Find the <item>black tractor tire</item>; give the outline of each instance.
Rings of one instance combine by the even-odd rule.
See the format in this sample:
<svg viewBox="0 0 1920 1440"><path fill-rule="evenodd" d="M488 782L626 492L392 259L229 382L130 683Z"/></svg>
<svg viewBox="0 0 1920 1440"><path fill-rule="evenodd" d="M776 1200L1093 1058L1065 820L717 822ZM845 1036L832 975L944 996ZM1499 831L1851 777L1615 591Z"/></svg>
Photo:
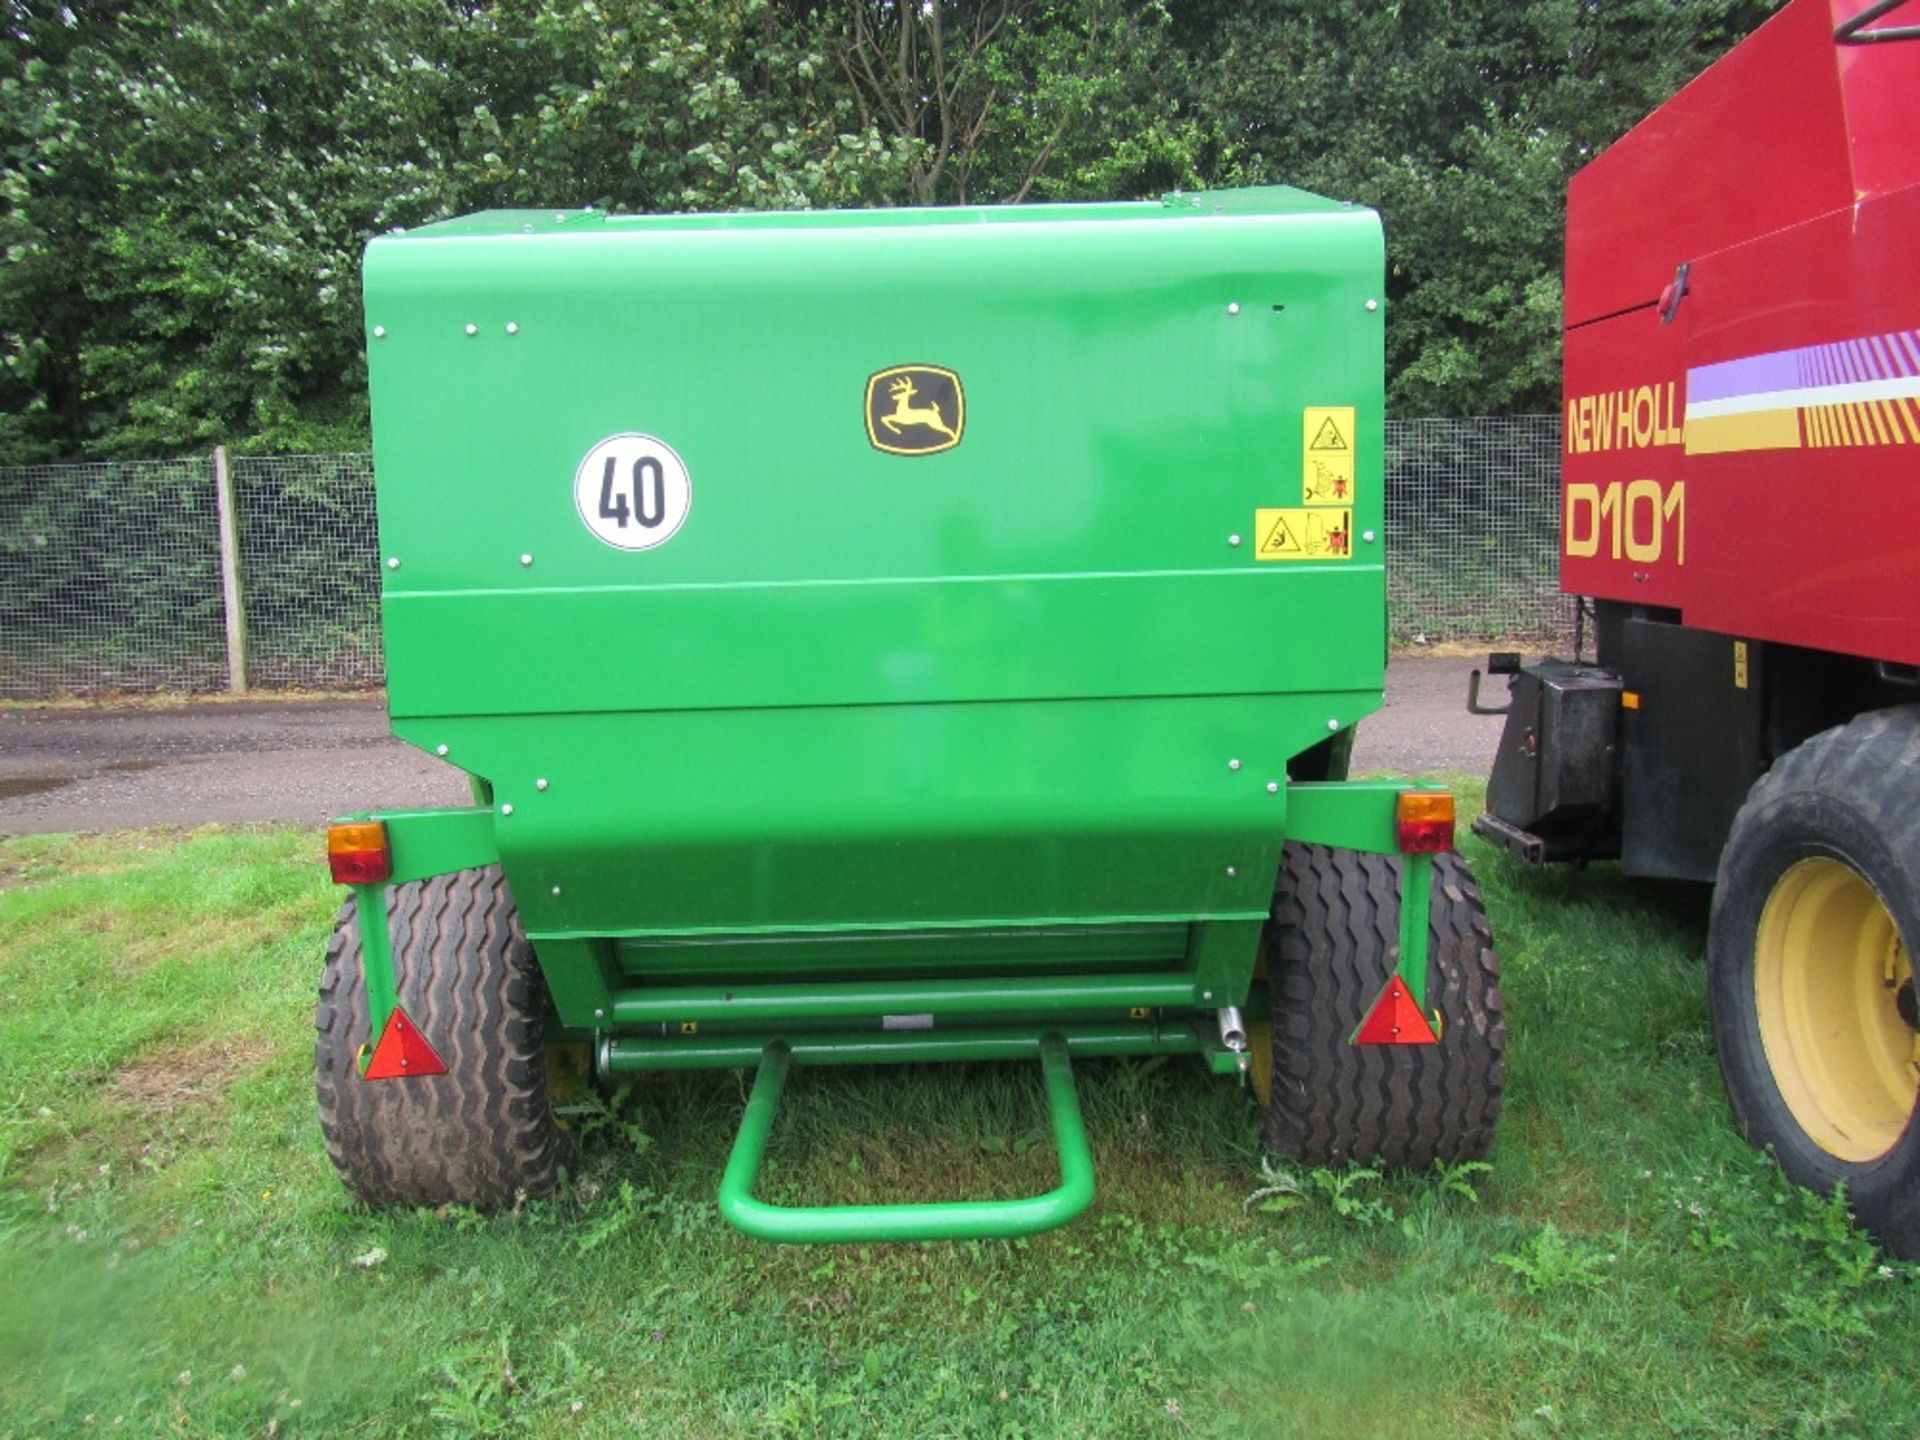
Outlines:
<svg viewBox="0 0 1920 1440"><path fill-rule="evenodd" d="M1843 1184L1856 1219L1894 1255L1920 1260L1920 1088L1914 1074L1916 1012L1913 957L1920 942L1920 706L1870 712L1811 738L1784 755L1757 781L1734 820L1719 866L1709 928L1709 1000L1718 1055L1735 1119L1749 1142L1772 1151L1788 1178L1825 1194ZM1856 1068L1877 1052L1879 1069Z"/></svg>
<svg viewBox="0 0 1920 1440"><path fill-rule="evenodd" d="M341 1180L356 1197L372 1205L507 1207L554 1190L570 1157L569 1136L557 1125L548 1089L543 979L498 865L392 886L385 892L399 1003L448 1067L446 1074L367 1081L359 1074L360 1047L372 1045L356 906L343 905L329 941L316 1012L316 1084L320 1119L329 1157Z"/></svg>
<svg viewBox="0 0 1920 1440"><path fill-rule="evenodd" d="M1466 863L1452 852L1435 856L1430 908L1427 1006L1442 1018L1438 1045L1353 1045L1349 1040L1398 963L1400 858L1289 841L1285 846L1265 945L1271 1006L1271 1093L1263 1138L1278 1153L1315 1167L1365 1162L1414 1169L1481 1158L1490 1148L1503 1097L1505 1036L1496 953L1482 901Z"/></svg>

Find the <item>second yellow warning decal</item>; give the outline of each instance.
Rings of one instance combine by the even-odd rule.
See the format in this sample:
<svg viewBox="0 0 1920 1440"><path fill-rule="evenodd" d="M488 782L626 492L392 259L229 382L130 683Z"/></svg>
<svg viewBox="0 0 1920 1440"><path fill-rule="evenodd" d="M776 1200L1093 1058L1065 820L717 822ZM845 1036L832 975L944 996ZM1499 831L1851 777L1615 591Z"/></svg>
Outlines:
<svg viewBox="0 0 1920 1440"><path fill-rule="evenodd" d="M1347 558L1351 552L1351 511L1326 507L1257 509L1255 513L1256 560L1323 560Z"/></svg>
<svg viewBox="0 0 1920 1440"><path fill-rule="evenodd" d="M1354 503L1357 437L1354 406L1340 407L1304 407L1303 412L1303 468L1302 501L1304 505L1350 505Z"/></svg>

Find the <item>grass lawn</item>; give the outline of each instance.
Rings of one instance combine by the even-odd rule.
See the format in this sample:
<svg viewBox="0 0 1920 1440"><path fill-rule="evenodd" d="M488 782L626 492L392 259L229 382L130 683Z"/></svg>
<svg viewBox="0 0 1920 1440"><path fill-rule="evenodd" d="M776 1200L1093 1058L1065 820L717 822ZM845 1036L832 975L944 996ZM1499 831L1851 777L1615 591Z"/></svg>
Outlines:
<svg viewBox="0 0 1920 1440"><path fill-rule="evenodd" d="M1031 1242L801 1250L764 1247L725 1228L711 1203L746 1084L726 1072L642 1079L594 1126L570 1194L516 1214L372 1213L350 1204L323 1158L310 1087L312 990L334 905L315 833L266 827L0 841L0 1435L682 1435L1301 1436L1920 1435L1920 1286L1912 1267L1885 1265L1836 1206L1792 1190L1733 1134L1711 1052L1703 989L1704 896L1595 872L1529 876L1470 840L1502 951L1511 1040L1505 1124L1490 1167L1414 1176L1264 1170L1249 1101L1190 1062L1082 1062L1077 1069L1103 1188L1089 1218ZM788 1087L764 1193L783 1199L1013 1194L1053 1180L1037 1067L801 1072Z"/></svg>

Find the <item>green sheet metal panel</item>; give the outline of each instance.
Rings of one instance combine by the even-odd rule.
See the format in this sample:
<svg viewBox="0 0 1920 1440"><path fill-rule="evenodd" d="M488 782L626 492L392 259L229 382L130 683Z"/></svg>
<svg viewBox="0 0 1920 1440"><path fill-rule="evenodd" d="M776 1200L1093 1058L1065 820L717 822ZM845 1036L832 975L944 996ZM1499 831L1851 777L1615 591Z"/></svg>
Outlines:
<svg viewBox="0 0 1920 1440"><path fill-rule="evenodd" d="M365 269L390 695L396 733L494 782L500 851L533 934L660 935L1252 918L1264 910L1282 832L1286 758L1378 706L1384 670L1381 417L1381 241L1373 214L1275 188L1131 205L649 218L559 212L491 213L373 242ZM1339 517L1351 555L1260 560L1267 511L1302 506L1307 410L1350 407L1351 499L1306 518ZM691 502L665 541L630 551L596 537L641 499L624 450L607 491L596 445L631 431L659 438L684 468ZM875 419L931 406L955 443L923 421L877 429ZM869 378L919 366L905 401ZM888 454L880 443L940 445L938 453Z"/></svg>

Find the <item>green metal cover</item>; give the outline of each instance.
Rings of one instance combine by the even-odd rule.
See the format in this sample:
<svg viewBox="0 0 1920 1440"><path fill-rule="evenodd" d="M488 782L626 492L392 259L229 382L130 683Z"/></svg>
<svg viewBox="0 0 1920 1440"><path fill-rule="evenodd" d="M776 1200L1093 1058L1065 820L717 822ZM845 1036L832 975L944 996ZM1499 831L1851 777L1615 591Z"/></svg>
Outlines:
<svg viewBox="0 0 1920 1440"><path fill-rule="evenodd" d="M1384 673L1381 236L1373 213L1276 187L1120 205L647 218L575 212L494 212L373 241L365 277L390 700L395 733L491 782L496 842L530 935L560 941L1181 924L1263 918L1286 827L1286 761L1379 706ZM1305 511L1312 431L1331 409L1352 490ZM1299 555L1338 524L1351 552ZM1293 535L1255 512L1300 509ZM679 515L673 466L683 466L690 502Z"/></svg>

